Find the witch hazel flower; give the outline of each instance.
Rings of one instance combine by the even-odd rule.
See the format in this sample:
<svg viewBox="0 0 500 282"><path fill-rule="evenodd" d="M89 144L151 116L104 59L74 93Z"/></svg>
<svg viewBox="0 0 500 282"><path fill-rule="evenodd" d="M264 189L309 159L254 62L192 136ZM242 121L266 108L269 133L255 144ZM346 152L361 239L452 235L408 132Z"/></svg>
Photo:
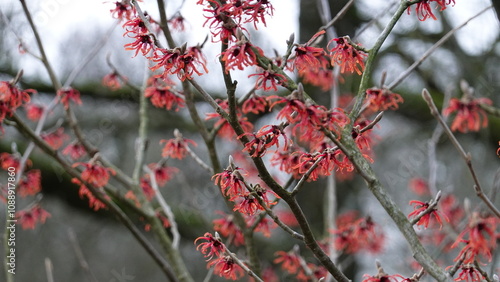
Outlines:
<svg viewBox="0 0 500 282"><path fill-rule="evenodd" d="M110 178L110 174L114 175L115 173L114 169L103 167L97 160L96 162L95 157L87 163L80 162L73 164L73 167L83 166L84 170L82 171L81 176L82 180L95 187L98 188L104 187L108 182Z"/></svg>
<svg viewBox="0 0 500 282"><path fill-rule="evenodd" d="M223 216L223 217L213 220L214 230L218 232L222 237L228 238L232 238L232 242L235 246L239 246L244 244L244 237L242 232L239 228L234 221L234 216L231 214L225 214L221 212L217 212Z"/></svg>
<svg viewBox="0 0 500 282"><path fill-rule="evenodd" d="M42 208L41 208L39 204L36 204L32 206L27 210L22 210L16 213L16 218L23 229L35 229L36 224L41 224L45 223L46 219L50 217L51 215L47 211Z"/></svg>
<svg viewBox="0 0 500 282"><path fill-rule="evenodd" d="M232 139L235 137L235 133L233 129L226 119L218 113L206 113L206 120L212 119L216 120L213 126L217 131L218 135L224 138L228 139ZM245 117L237 108L237 117L240 124L244 132L249 132L253 130L253 123L249 122L247 117ZM229 111L229 107L228 100L224 100L216 99L216 101L223 110L227 112Z"/></svg>
<svg viewBox="0 0 500 282"><path fill-rule="evenodd" d="M80 93L79 91L75 89L70 87L65 87L67 88L62 88L57 91L57 97L58 95L60 101L63 105L65 109L68 109L70 101L78 105L82 105L82 102L80 98Z"/></svg>
<svg viewBox="0 0 500 282"><path fill-rule="evenodd" d="M249 98L244 101L241 108L242 112L245 114L251 113L256 114L267 112L269 108L269 103L267 99L265 97L252 93Z"/></svg>
<svg viewBox="0 0 500 282"><path fill-rule="evenodd" d="M230 200L233 200L240 196L248 195L244 182L241 177L241 172L240 174L241 169L235 166L232 161L232 157L230 157L230 165L225 169L221 172L216 174L211 178L214 179L215 184L220 186L221 191L225 197L229 197Z"/></svg>
<svg viewBox="0 0 500 282"><path fill-rule="evenodd" d="M436 3L438 8L442 11L446 9L448 5L453 5L455 4L455 0L423 0L415 4L416 6L415 10L418 18L420 21L424 21L427 19L432 18L433 20L437 20L436 16L434 15L432 11L431 4L432 2ZM409 15L411 12L411 7L408 7L407 11Z"/></svg>
<svg viewBox="0 0 500 282"><path fill-rule="evenodd" d="M222 54L221 61L223 61L225 65L225 73L227 73L231 70L236 70L234 69L243 70L249 66L257 65L257 56L264 56L263 51L259 47L255 46L248 41L245 36L241 35L239 40L231 45L232 46L225 50Z"/></svg>
<svg viewBox="0 0 500 282"><path fill-rule="evenodd" d="M477 268L472 264L462 264L460 267L460 273L459 273L457 278L454 279L454 281L479 282L484 281L485 278Z"/></svg>
<svg viewBox="0 0 500 282"><path fill-rule="evenodd" d="M114 2L115 6L114 9L111 9L110 12L113 18L115 18L121 20L130 20L132 16L136 13L135 9L131 3L130 4L130 0L121 0L123 1L118 1Z"/></svg>
<svg viewBox="0 0 500 282"><path fill-rule="evenodd" d="M482 128L487 127L488 123L488 118L485 111L481 108L481 104L489 105L493 104L491 100L487 98L473 98L471 95L465 94L461 99L453 98L450 99L448 107L443 110L443 115L448 116L456 112L456 114L452 123L451 128L452 131L458 131L464 133L471 131L478 131Z"/></svg>
<svg viewBox="0 0 500 282"><path fill-rule="evenodd" d="M162 157L166 158L168 157L181 160L188 154L188 148L189 144L190 144L196 147L198 145L194 141L190 139L184 138L178 129L174 129L174 134L175 138L167 140L163 138L160 142L160 144L165 143L162 153Z"/></svg>
<svg viewBox="0 0 500 282"><path fill-rule="evenodd" d="M65 155L72 159L73 160L77 160L81 158L86 155L86 150L84 146L77 141L73 141L73 142L66 146L62 151L63 155Z"/></svg>
<svg viewBox="0 0 500 282"><path fill-rule="evenodd" d="M30 103L25 105L26 114L27 118L33 121L38 121L41 117L44 111L44 106L32 103Z"/></svg>
<svg viewBox="0 0 500 282"><path fill-rule="evenodd" d="M163 69L162 77L166 77L169 75L176 75L182 81L187 80L185 79L191 80L194 74L200 76L204 73L208 73L208 70L206 66L206 60L201 51L202 46L196 46L188 47L185 45L172 49L157 48L150 58L156 64L150 68L153 72L159 69Z"/></svg>
<svg viewBox="0 0 500 282"><path fill-rule="evenodd" d="M216 232L214 237L211 233L207 232L202 236L197 238L194 242L196 245L199 240L205 240L201 242L200 242L196 249L200 251L207 259L207 261L211 260L214 256L219 257L225 250L225 246L222 242L220 238L218 233Z"/></svg>
<svg viewBox="0 0 500 282"><path fill-rule="evenodd" d="M371 88L366 90L366 97L368 104L369 109L375 112L379 111L394 110L398 109L400 104L404 102L403 98L399 94L391 92L390 90L383 88L384 89L376 88Z"/></svg>
<svg viewBox="0 0 500 282"><path fill-rule="evenodd" d="M261 89L264 91L277 91L278 89L277 90L278 85L281 85L286 82L286 77L282 74L279 73L274 70L273 69L271 65L268 65L268 68L259 73L248 75L249 78L254 76L258 77L257 78L255 85L256 90L257 89Z"/></svg>
<svg viewBox="0 0 500 282"><path fill-rule="evenodd" d="M325 33L324 29L314 35L307 43L303 44L295 44L295 55L292 60L293 66L298 72L300 76L304 76L305 73L310 72L318 72L320 68L324 68L329 65L328 61L325 57L326 53L323 48L309 46L313 44L316 39Z"/></svg>
<svg viewBox="0 0 500 282"><path fill-rule="evenodd" d="M366 52L358 49L360 47L352 45L349 36L343 36L345 37L335 38L330 41L328 45L332 44L334 41L337 45L329 50L331 58L331 64L340 66L340 72L343 73L347 72L352 73L356 72L360 76L364 70L364 58L368 56Z"/></svg>
<svg viewBox="0 0 500 282"><path fill-rule="evenodd" d="M450 221L449 220L444 213L439 212L434 206L431 211L427 211L432 203L433 202L424 202L416 200L411 200L409 205L412 205L414 209L408 216L409 218L416 217L425 212L428 212L420 218L416 224L419 226L423 226L424 228L428 228L432 217L442 228L442 221L441 216L443 216L446 221ZM440 197L439 192L437 198Z"/></svg>
<svg viewBox="0 0 500 282"><path fill-rule="evenodd" d="M106 204L101 201L89 190L87 186L82 183L81 181L76 178L72 178L71 182L79 186L79 191L78 193L80 198L83 199L85 196L88 200L88 203L90 208L91 208L95 211L97 211L101 209L106 208ZM108 196L104 194L104 197L109 198Z"/></svg>
<svg viewBox="0 0 500 282"><path fill-rule="evenodd" d="M51 132L45 133L40 134L40 137L51 147L55 150L57 150L61 147L63 146L64 142L68 140L70 137L66 134L64 132L64 127L60 127L56 130Z"/></svg>

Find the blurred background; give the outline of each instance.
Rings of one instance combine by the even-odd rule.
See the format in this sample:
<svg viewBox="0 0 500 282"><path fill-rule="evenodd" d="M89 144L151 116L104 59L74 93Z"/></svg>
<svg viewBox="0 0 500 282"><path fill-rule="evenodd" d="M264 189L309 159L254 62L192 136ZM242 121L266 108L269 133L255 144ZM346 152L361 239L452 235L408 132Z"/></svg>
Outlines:
<svg viewBox="0 0 500 282"><path fill-rule="evenodd" d="M133 170L134 146L138 128L138 91L126 86L114 92L101 85L102 77L111 72L106 57L135 85L139 86L143 79L146 65L144 59L124 50L123 45L131 42L108 12L115 6L112 2L73 0L27 0L51 61L63 82L97 45L99 49L72 85L82 93L83 106L75 108L75 113L90 142L99 147L102 154L127 172ZM429 174L427 143L437 125L420 95L423 88L428 88L440 107L446 90L454 97L461 97L459 83L462 78L475 88L475 96L490 98L496 106L500 104L500 60L499 21L493 8L461 29L395 89L406 100L396 112L387 112L375 131L377 145L373 147L375 162L373 166L382 182L406 214L412 210L407 201L419 198L408 192L408 181L415 177L427 178ZM49 257L54 267L55 281L93 281L81 266L78 255L80 249L97 281L164 281L164 277L154 262L128 232L107 211L93 212L78 195L78 190L63 169L36 149L32 157L34 167L42 170L43 206L52 216L34 230L17 230L17 282L46 281L44 260ZM212 230L212 220L217 217L216 210L227 211L210 176L191 159L181 161L169 160L168 165L179 167L179 172L161 191L174 210L182 236L182 253L196 281L203 281L207 274L206 264L201 254L195 250L194 239ZM391 82L446 33L492 3L478 0L456 0L456 4L441 12L434 10L438 20L419 21L413 9L410 15L404 15L381 50L371 85L378 86L383 72L387 72L387 82ZM357 209L361 215L370 215L383 229L388 243L382 253L357 255L341 258L341 264L357 282L364 273L376 273L375 259L382 261L386 272L412 276L407 247L392 222L369 192L361 179L355 177L338 183L339 213ZM38 54L33 36L18 1L0 0L2 19L0 26L0 80L10 80L20 68L24 70L22 87L37 89L39 93L31 98L38 104L47 104L55 94L41 63L29 55L19 53L19 38L26 49ZM274 17L267 19L267 27L251 33L252 40L269 56L275 52L283 54L290 34L295 33L296 42L303 43L309 40L322 24L318 13L319 1L307 0L271 1L275 8ZM372 45L396 8L398 1L359 0L335 26L337 36L347 35L368 48ZM471 152L475 167L487 192L493 187L499 160L495 153L500 139L500 119L489 116L490 126L477 133L456 134L465 149ZM160 140L173 138L173 132L176 127L188 138L195 140L200 145L192 149L203 159L208 159L205 148L185 109L175 112L149 107L150 131L147 163L156 162L161 152ZM437 143L438 189L477 204L467 167L444 136ZM186 31L175 35L178 42L187 42L190 46L203 42L209 31L203 24L202 8L189 1L168 1L167 16L180 12L186 19ZM307 191L300 194L300 201L317 234L324 233L322 202L326 180L308 184ZM197 79L213 96L223 98L225 92L217 57L220 46L209 41L204 51L208 60L210 72ZM262 264L271 267L274 252L280 250L288 251L296 242L277 228L270 238L258 237L259 254L270 259ZM12 128L5 126L5 133L0 139L0 152L11 152L11 145L14 141L22 153L28 141ZM254 84L247 77L250 72L238 72L232 78L239 81L237 95L244 95ZM346 76L340 87L341 93L357 93L358 76ZM240 147L219 139L220 161L227 166L227 156ZM329 104L329 94L306 84L306 90L320 103ZM57 108L46 123L48 129L57 125L62 114ZM158 18L154 1L145 0L144 9L154 18ZM331 1L331 14L335 16L347 1ZM197 105L202 116L213 110L200 100ZM256 124L264 124L270 117L255 117ZM281 281L293 281L285 273L279 273ZM19 200L18 210L31 202ZM304 249L303 253L309 260L315 261Z"/></svg>

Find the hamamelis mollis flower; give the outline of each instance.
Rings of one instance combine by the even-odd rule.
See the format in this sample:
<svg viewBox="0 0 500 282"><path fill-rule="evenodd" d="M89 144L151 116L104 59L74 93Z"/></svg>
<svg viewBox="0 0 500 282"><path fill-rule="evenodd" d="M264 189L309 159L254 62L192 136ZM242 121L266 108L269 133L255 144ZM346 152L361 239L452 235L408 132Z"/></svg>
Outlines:
<svg viewBox="0 0 500 282"><path fill-rule="evenodd" d="M429 212L420 218L418 222L416 224L419 226L423 226L424 228L428 228L428 227L432 217L433 218L439 223L441 229L442 225L442 221L441 216L443 216L446 221L449 221L449 219L435 208L434 208ZM413 206L414 210L407 216L410 218L419 216L420 214L424 212L428 209L430 204L428 203L416 200L412 200L408 203Z"/></svg>
<svg viewBox="0 0 500 282"><path fill-rule="evenodd" d="M217 173L211 178L214 179L215 184L220 186L221 191L225 197L229 197L230 201L242 195L246 195L248 193L246 189L242 179L241 180L238 174L241 169L237 167L230 166L222 171L221 173Z"/></svg>
<svg viewBox="0 0 500 282"><path fill-rule="evenodd" d="M2 152L4 153L0 153L0 167L4 170L8 171L7 170L12 167L16 169L16 171L20 169L19 167L20 165L21 157L18 153L14 154L6 153L8 152ZM32 164L30 160L27 160L25 164L25 168L29 167Z"/></svg>
<svg viewBox="0 0 500 282"><path fill-rule="evenodd" d="M66 134L64 133L64 129L65 128L61 127L55 131L48 133L41 133L40 136L47 144L55 150L57 150L61 147L63 146L64 142L68 140L70 137Z"/></svg>
<svg viewBox="0 0 500 282"><path fill-rule="evenodd" d="M325 57L326 53L323 48L309 46L320 36L326 32L323 30L314 35L307 43L300 45L296 45L295 50L295 56L292 61L294 67L302 78L306 73L310 72L317 73L321 68L325 68L330 65L328 61Z"/></svg>
<svg viewBox="0 0 500 282"><path fill-rule="evenodd" d="M229 256L222 256L208 263L207 267L214 267L214 274L216 274L227 279L233 280L237 280L243 277L245 273L243 269Z"/></svg>
<svg viewBox="0 0 500 282"><path fill-rule="evenodd" d="M73 88L69 87L67 88L62 88L57 91L57 96L59 97L60 101L64 106L67 109L69 106L70 101L71 101L79 105L83 104L80 98L80 92Z"/></svg>
<svg viewBox="0 0 500 282"><path fill-rule="evenodd" d="M336 249L344 252L350 254L356 253L365 250L374 253L381 252L384 241L384 234L378 229L376 224L373 221L370 216L362 218L356 219L356 213L347 213L340 216L337 220L337 230L330 230L334 236L333 243Z"/></svg>
<svg viewBox="0 0 500 282"><path fill-rule="evenodd" d="M368 108L375 112L379 111L394 110L398 110L400 104L404 102L403 98L398 94L390 91L387 89L371 88L366 90L366 97L368 104L369 102Z"/></svg>
<svg viewBox="0 0 500 282"><path fill-rule="evenodd" d="M390 275L383 273L385 274L378 274L374 276L371 276L367 274L363 275L363 279L362 282L397 282L401 281L398 279L405 279L404 277L398 274Z"/></svg>
<svg viewBox="0 0 500 282"><path fill-rule="evenodd" d="M180 160L184 158L188 153L187 149L190 144L196 147L197 145L193 140L182 137L182 135L178 134L178 130L174 131L175 138L167 140L163 138L160 142L160 144L165 143L162 153L163 158L169 157Z"/></svg>
<svg viewBox="0 0 500 282"><path fill-rule="evenodd" d="M288 144L289 142L287 137L282 126L272 125L265 125L256 133L244 133L237 138L240 139L244 136L250 136L254 138L245 144L243 151L248 153L251 157L260 157L264 156L268 149L274 145L278 148L280 147L279 142L280 135L284 141L284 145L282 149L286 151L288 148Z"/></svg>
<svg viewBox="0 0 500 282"><path fill-rule="evenodd" d="M181 81L192 79L193 74L200 76L204 73L208 73L208 70L206 66L206 61L201 51L201 46L195 46L186 48L186 45L181 47L170 50L159 48L152 53L151 60L157 64L150 68L153 71L163 68L163 72L162 76L164 77L175 74Z"/></svg>
<svg viewBox="0 0 500 282"><path fill-rule="evenodd" d="M207 232L202 236L197 238L194 242L196 245L199 240L205 240L205 242L200 242L196 249L200 251L207 259L207 261L212 259L214 256L218 257L225 251L225 247L223 243L221 242L220 238L215 238L212 234Z"/></svg>
<svg viewBox="0 0 500 282"><path fill-rule="evenodd" d="M35 227L38 223L42 224L45 223L46 219L50 217L51 215L47 211L43 209L37 204L33 206L28 210L22 210L16 213L16 218L21 225L23 229L35 229Z"/></svg>
<svg viewBox="0 0 500 282"><path fill-rule="evenodd" d="M236 69L240 70L244 70L245 67L252 66L257 64L257 56L264 56L263 51L259 47L255 46L248 42L243 35L240 40L236 42L222 53L221 61L223 61L225 65L225 73L227 73L231 70L235 70Z"/></svg>
<svg viewBox="0 0 500 282"><path fill-rule="evenodd" d="M269 108L269 104L267 99L265 97L254 94L253 94L247 99L246 99L242 105L241 109L244 114L252 113L254 114L258 114L262 113L267 112Z"/></svg>
<svg viewBox="0 0 500 282"><path fill-rule="evenodd" d="M104 86L114 91L119 89L122 87L121 80L121 79L125 79L123 77L119 76L117 72L113 72L104 76L101 82L103 86Z"/></svg>
<svg viewBox="0 0 500 282"><path fill-rule="evenodd" d="M224 138L229 139L234 139L235 133L231 126L227 121L227 120L217 113L206 113L206 120L214 119L216 120L214 126L218 131L218 135ZM249 132L253 130L253 124L247 120L249 119L243 116L241 112L237 109L237 113L238 120L244 132ZM228 112L229 108L228 101L218 99L216 100L219 105L224 111Z"/></svg>
<svg viewBox="0 0 500 282"><path fill-rule="evenodd" d="M457 278L454 279L454 281L480 282L485 278L478 269L475 268L473 264L463 264L460 268L460 273L459 273Z"/></svg>
<svg viewBox="0 0 500 282"><path fill-rule="evenodd" d="M112 17L121 20L130 20L133 14L134 16L135 12L135 9L130 3L128 0L124 0L122 1L118 1L114 2L115 6L115 8L110 10Z"/></svg>
<svg viewBox="0 0 500 282"><path fill-rule="evenodd" d="M25 105L26 113L27 118L33 121L38 121L41 117L44 111L44 107L40 105L31 103ZM0 117L0 121L1 123L1 119Z"/></svg>
<svg viewBox="0 0 500 282"><path fill-rule="evenodd" d="M30 101L30 94L35 94L37 90L31 89L22 90L11 83L6 81L0 81L0 102L4 103L13 111L21 105Z"/></svg>
<svg viewBox="0 0 500 282"><path fill-rule="evenodd" d="M73 160L77 160L85 156L86 152L85 147L81 144L77 142L73 142L65 147L62 152L63 154L68 156Z"/></svg>
<svg viewBox="0 0 500 282"><path fill-rule="evenodd" d="M479 106L482 104L491 105L492 101L487 98L478 98L474 99L467 95L465 95L462 99L452 98L449 102L449 106L443 110L443 115L447 116L453 113L457 113L452 123L451 128L452 131L458 131L464 133L471 131L478 131L482 128L487 127L488 123L488 118L484 110Z"/></svg>
<svg viewBox="0 0 500 282"><path fill-rule="evenodd" d="M447 7L447 5L453 5L455 4L455 0L423 0L415 4L416 6L415 10L418 18L420 21L424 21L429 18L431 18L435 21L437 19L433 13L432 14L432 9L430 5L431 1L437 4L441 11L445 10ZM409 15L411 11L411 7L410 8L409 6L407 11Z"/></svg>
<svg viewBox="0 0 500 282"><path fill-rule="evenodd" d="M80 198L82 199L85 197L88 199L89 207L93 209L95 211L97 211L101 209L106 208L106 205L96 197L92 193L88 188L88 187L81 183L77 178L74 178L71 180L73 184L79 185L79 191L78 193ZM105 197L109 199L109 197L108 196L104 194Z"/></svg>
<svg viewBox="0 0 500 282"><path fill-rule="evenodd" d="M132 57L136 57L140 51L145 57L151 50L153 50L155 46L152 37L148 34L140 34L135 36L134 35L135 41L124 45L126 51L127 50L135 50L134 56Z"/></svg>
<svg viewBox="0 0 500 282"><path fill-rule="evenodd" d="M152 86L148 87L144 90L144 94L146 98L150 98L151 102L155 107L160 108L165 108L166 110L170 110L175 109L173 110L177 111L184 106L185 102L182 94L174 90L173 86L167 85L165 86Z"/></svg>
<svg viewBox="0 0 500 282"><path fill-rule="evenodd" d="M259 203L258 199L255 198L254 194L247 193L242 195L237 199L231 199L235 201L235 205L232 211L237 211L244 214L251 216L255 214L256 212L265 210L265 208ZM266 193L270 191L258 185L254 185L253 189L258 197L263 201L264 205L268 208L277 202L271 202L268 197Z"/></svg>
<svg viewBox="0 0 500 282"><path fill-rule="evenodd" d="M232 238L232 242L235 246L239 246L244 244L244 237L242 232L234 222L233 219L233 215L227 215L221 212L217 212L224 217L218 219L214 219L212 222L214 226L214 230L218 232L222 237L228 238Z"/></svg>
<svg viewBox="0 0 500 282"><path fill-rule="evenodd" d="M106 168L102 166L97 162L93 162L87 163L79 162L74 164L73 163L73 167L83 166L84 170L82 171L81 176L82 180L92 185L97 188L100 188L104 186L109 182L110 174L114 175L115 171L110 168Z"/></svg>
<svg viewBox="0 0 500 282"><path fill-rule="evenodd" d="M185 31L185 23L186 21L184 17L179 13L178 13L175 15L167 21L171 28L177 31L182 32L180 31Z"/></svg>
<svg viewBox="0 0 500 282"><path fill-rule="evenodd" d="M276 264L281 264L281 268L287 272L291 274L296 274L299 270L301 267L300 263L300 259L296 253L293 250L288 252L281 251L277 251L275 254L276 257L273 262Z"/></svg>
<svg viewBox="0 0 500 282"><path fill-rule="evenodd" d="M349 38L347 36L339 38L335 38L330 41L328 45L332 44L334 41L337 45L329 50L331 58L331 64L340 66L340 72L343 73L347 72L352 73L356 72L360 76L364 70L364 58L368 56L365 52L357 49L351 44Z"/></svg>
<svg viewBox="0 0 500 282"><path fill-rule="evenodd" d="M408 184L408 185L411 191L417 195L422 196L430 195L430 192L427 181L424 180L424 179L417 177L415 177L411 179L410 180Z"/></svg>
<svg viewBox="0 0 500 282"><path fill-rule="evenodd" d="M125 33L122 35L126 36L125 35L129 37L135 37L139 35L145 35L149 32L144 22L138 17L136 17L124 23L122 27L125 29Z"/></svg>
<svg viewBox="0 0 500 282"><path fill-rule="evenodd" d="M41 174L40 170L36 169L32 169L32 170L27 171L20 180L16 190L19 194L22 197L31 196L35 195L41 191Z"/></svg>
<svg viewBox="0 0 500 282"><path fill-rule="evenodd" d="M463 259L463 264L474 263L475 260L479 261L479 255L485 258L490 262L492 258L492 252L496 247L496 226L498 222L497 218L492 216L486 217L482 217L479 213L475 212L472 215L468 225L465 230L460 233L452 247L453 248L457 247L461 243L465 243L465 245L460 252L455 261ZM468 234L468 240L463 238Z"/></svg>
<svg viewBox="0 0 500 282"><path fill-rule="evenodd" d="M249 78L255 76L257 76L257 81L256 79L255 88L257 89L261 89L265 91L271 91L269 90L277 91L277 86L282 84L287 81L286 80L285 76L272 70L272 66L269 66L267 70L263 70L262 72L254 74L252 74L248 76Z"/></svg>
<svg viewBox="0 0 500 282"><path fill-rule="evenodd" d="M159 187L163 186L169 181L172 179L173 175L179 171L180 170L175 167L170 167L165 165L165 164L152 163L147 166L154 172L156 182ZM149 178L149 174L148 173L147 178Z"/></svg>

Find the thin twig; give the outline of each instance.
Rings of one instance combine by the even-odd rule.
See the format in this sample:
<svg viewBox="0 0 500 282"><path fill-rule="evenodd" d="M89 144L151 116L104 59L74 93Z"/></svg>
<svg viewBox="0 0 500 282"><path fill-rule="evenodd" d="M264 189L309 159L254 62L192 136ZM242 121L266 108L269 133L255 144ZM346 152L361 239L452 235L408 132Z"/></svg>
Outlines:
<svg viewBox="0 0 500 282"><path fill-rule="evenodd" d="M45 269L47 278L47 282L53 282L55 281L53 275L53 265L51 260L49 259L51 258L46 257L44 261L45 265Z"/></svg>
<svg viewBox="0 0 500 282"><path fill-rule="evenodd" d="M325 25L321 27L320 26L320 30L325 30L334 25L340 18L344 16L347 11L352 5L354 2L354 0L351 0L347 3L346 3L344 7L338 12L336 16Z"/></svg>
<svg viewBox="0 0 500 282"><path fill-rule="evenodd" d="M472 158L470 153L466 153L465 151L448 126L441 116L435 104L434 103L430 94L425 88L422 92L422 96L427 103L430 109L431 113L438 121L441 125L445 131L450 140L466 163L467 166L471 174L475 184L474 187L476 194L488 207L496 216L500 218L500 212L483 192L476 173L472 165Z"/></svg>
<svg viewBox="0 0 500 282"><path fill-rule="evenodd" d="M492 5L482 10L470 18L460 25L451 30L447 33L430 48L424 53L420 59L415 62L396 79L386 88L393 89L398 85L406 78L410 75L412 71L416 68L434 52L438 48L442 45L458 31L466 25L472 20L479 16L493 7Z"/></svg>
<svg viewBox="0 0 500 282"><path fill-rule="evenodd" d="M149 175L152 187L155 192L155 196L162 209L169 220L173 239L172 244L173 248L178 249L180 240L180 235L178 229L177 223L173 211L167 203L160 191L156 180L156 176L153 170L151 170L146 164L143 168Z"/></svg>
<svg viewBox="0 0 500 282"><path fill-rule="evenodd" d="M96 282L98 281L92 272L87 261L86 260L80 247L75 233L72 228L68 228L67 232L68 236L69 239L80 265L86 274L88 275L89 281Z"/></svg>

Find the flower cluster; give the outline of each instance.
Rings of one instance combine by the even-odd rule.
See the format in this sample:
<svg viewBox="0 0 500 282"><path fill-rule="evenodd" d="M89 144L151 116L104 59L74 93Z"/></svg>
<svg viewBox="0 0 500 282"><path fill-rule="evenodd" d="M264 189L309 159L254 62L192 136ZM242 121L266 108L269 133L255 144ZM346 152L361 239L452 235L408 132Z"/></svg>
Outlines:
<svg viewBox="0 0 500 282"><path fill-rule="evenodd" d="M491 105L492 101L487 98L480 98L474 99L465 95L462 99L452 98L449 102L449 106L443 110L443 115L447 116L453 113L457 113L452 123L451 128L452 131L458 131L464 133L471 131L478 131L482 128L485 128L488 124L488 118L485 112L480 105L481 104Z"/></svg>
<svg viewBox="0 0 500 282"><path fill-rule="evenodd" d="M366 90L367 102L369 103L368 108L374 112L380 111L393 110L398 109L399 105L404 102L403 98L399 94L391 92L387 89L372 88Z"/></svg>
<svg viewBox="0 0 500 282"><path fill-rule="evenodd" d="M224 138L229 139L233 139L235 135L234 131L231 126L227 121L227 120L217 113L206 113L206 120L215 119L214 128L218 131L218 135ZM248 121L248 118L244 116L239 108L238 108L236 113L240 124L244 132L248 132L252 131L253 127L252 123ZM227 100L222 100L218 99L217 101L219 106L225 111L228 112L229 110L229 105Z"/></svg>
<svg viewBox="0 0 500 282"><path fill-rule="evenodd" d="M288 252L281 251L277 251L275 254L276 257L273 262L276 264L281 264L281 268L286 272L292 275L299 281L311 281L311 278L319 279L324 278L327 273L326 269L322 266L318 266L312 263L306 263L304 259L298 254L298 248L294 248Z"/></svg>
<svg viewBox="0 0 500 282"><path fill-rule="evenodd" d="M35 229L36 224L40 223L41 224L45 223L46 219L50 217L52 215L45 210L38 205L40 204L35 204L28 209L19 211L16 214L16 218L23 229Z"/></svg>
<svg viewBox="0 0 500 282"><path fill-rule="evenodd" d="M193 74L202 75L202 71L208 74L208 68L207 70L205 59L201 51L201 46L196 46L190 47L182 46L182 47L169 50L170 49L157 48L153 53L150 59L156 64L150 68L154 71L161 69L164 69L161 77L166 78L170 75L176 75L181 81L192 79Z"/></svg>
<svg viewBox="0 0 500 282"><path fill-rule="evenodd" d="M434 218L437 223L439 223L440 227L442 227L442 221L441 216L443 216L447 222L448 221L450 220L443 214L436 209L438 208L432 208L432 210L428 211L427 211L430 205L430 203L416 200L412 200L409 205L413 205L414 211L413 211L409 214L409 218L413 217L417 217L421 214L425 212L428 212L420 218L416 224L419 226L423 226L424 228L428 228L430 221L431 223L431 218Z"/></svg>
<svg viewBox="0 0 500 282"><path fill-rule="evenodd" d="M355 212L349 212L341 215L337 220L337 229L331 231L334 236L334 240L333 243L336 249L349 254L357 253L364 250L374 253L379 253L382 249L384 239L384 235L377 227L371 218L371 217L358 218Z"/></svg>
<svg viewBox="0 0 500 282"><path fill-rule="evenodd" d="M424 21L429 18L431 18L436 21L437 17L433 14L432 9L430 4L432 2L436 3L438 8L442 11L446 9L448 4L449 5L453 5L455 4L455 0L425 0L415 3L416 7L415 9L417 16L420 21ZM409 15L411 11L411 10L410 6L407 11Z"/></svg>
<svg viewBox="0 0 500 282"><path fill-rule="evenodd" d="M15 111L19 107L24 104L29 102L31 98L30 99L30 94L36 93L36 90L30 89L22 90L14 85L10 82L4 81L0 81L0 125L7 116L11 116Z"/></svg>
<svg viewBox="0 0 500 282"><path fill-rule="evenodd" d="M331 64L340 66L341 73L347 72L352 73L356 72L357 74L361 75L365 67L364 62L364 58L368 56L364 51L356 49L360 47L354 45L350 43L350 39L346 36L345 37L335 38L330 41L329 44L336 43L337 46L330 48Z"/></svg>

